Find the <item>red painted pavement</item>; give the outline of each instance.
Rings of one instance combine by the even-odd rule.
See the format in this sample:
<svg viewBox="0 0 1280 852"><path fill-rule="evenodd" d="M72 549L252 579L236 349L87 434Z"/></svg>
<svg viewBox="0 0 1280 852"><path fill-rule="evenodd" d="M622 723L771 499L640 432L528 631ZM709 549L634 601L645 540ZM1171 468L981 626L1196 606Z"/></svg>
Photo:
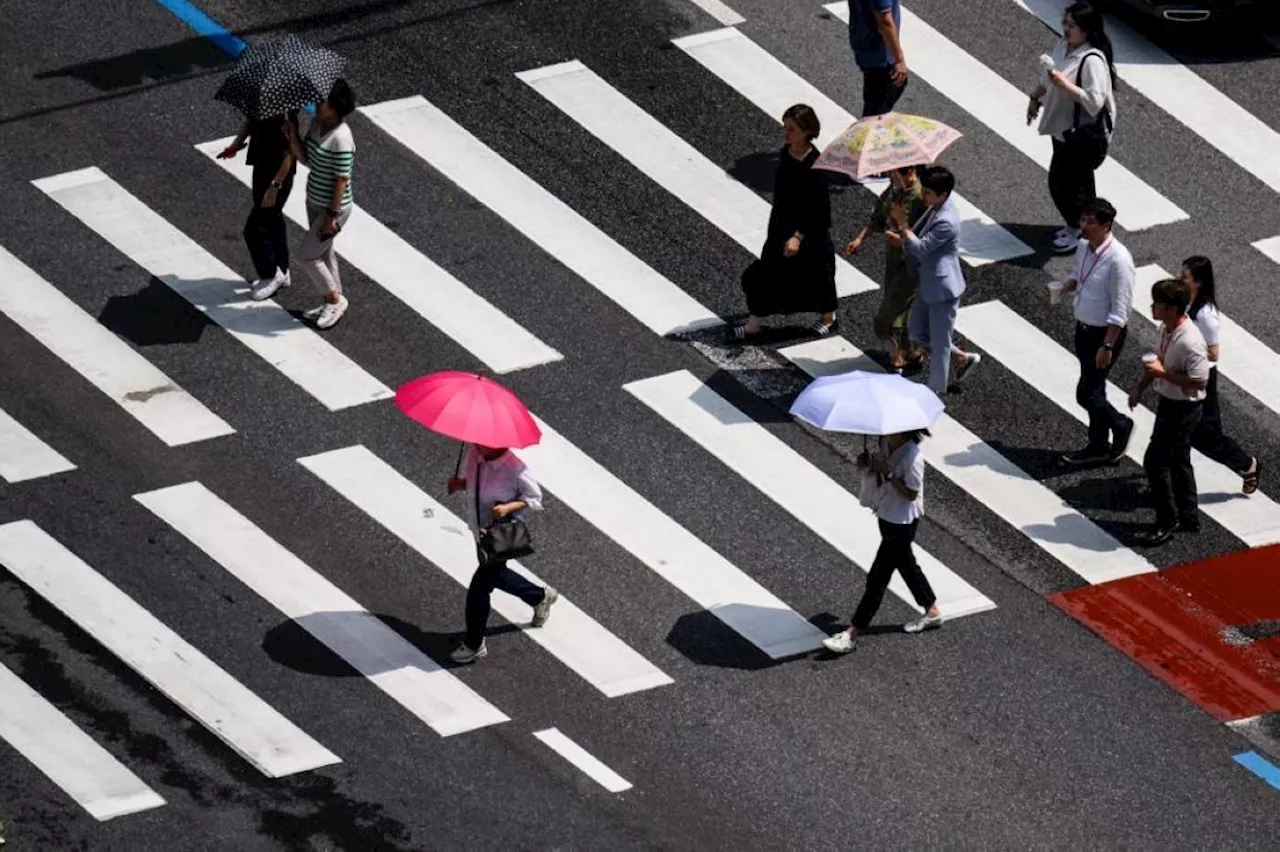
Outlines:
<svg viewBox="0 0 1280 852"><path fill-rule="evenodd" d="M1280 633L1243 645L1232 645L1223 634L1224 629L1280 619L1280 545L1256 549L1049 596L1049 600L1218 719L1227 722L1280 710Z"/></svg>

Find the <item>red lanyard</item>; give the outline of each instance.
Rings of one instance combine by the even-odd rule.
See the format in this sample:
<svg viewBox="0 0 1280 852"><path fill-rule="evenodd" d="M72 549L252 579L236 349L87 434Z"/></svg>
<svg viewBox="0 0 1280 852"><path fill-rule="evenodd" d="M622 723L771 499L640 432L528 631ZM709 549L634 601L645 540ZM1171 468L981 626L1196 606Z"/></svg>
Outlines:
<svg viewBox="0 0 1280 852"><path fill-rule="evenodd" d="M1171 342L1173 334L1184 324L1189 321L1188 317L1184 315L1172 331L1166 330L1163 332L1158 355L1159 360L1163 363L1168 348Z"/></svg>
<svg viewBox="0 0 1280 852"><path fill-rule="evenodd" d="M1113 237L1109 236L1107 240L1101 248L1095 253L1093 262L1089 267L1087 272L1083 271L1083 262L1082 265L1082 276L1079 282L1079 289L1082 290L1085 284L1102 258L1109 250L1112 244Z"/></svg>

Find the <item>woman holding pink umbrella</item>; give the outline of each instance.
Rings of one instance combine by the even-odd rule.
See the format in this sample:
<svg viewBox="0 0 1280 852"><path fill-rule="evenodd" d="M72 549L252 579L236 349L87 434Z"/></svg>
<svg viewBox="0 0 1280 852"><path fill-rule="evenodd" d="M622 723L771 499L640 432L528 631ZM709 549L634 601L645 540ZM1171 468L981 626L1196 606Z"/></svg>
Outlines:
<svg viewBox="0 0 1280 852"><path fill-rule="evenodd" d="M397 404L408 416L431 430L465 442L459 453L459 470L447 481L447 492L471 491L472 528L477 540L478 566L469 586L465 603L466 631L463 641L450 657L456 663L471 663L487 655L484 635L490 613L490 596L495 589L514 595L533 608L532 628L544 626L559 595L555 588L537 586L510 568L507 561L534 552L525 521L526 513L542 510L542 491L525 464L508 448L530 446L540 441L540 431L530 413L510 390L480 375L449 371L425 376L396 389Z"/></svg>

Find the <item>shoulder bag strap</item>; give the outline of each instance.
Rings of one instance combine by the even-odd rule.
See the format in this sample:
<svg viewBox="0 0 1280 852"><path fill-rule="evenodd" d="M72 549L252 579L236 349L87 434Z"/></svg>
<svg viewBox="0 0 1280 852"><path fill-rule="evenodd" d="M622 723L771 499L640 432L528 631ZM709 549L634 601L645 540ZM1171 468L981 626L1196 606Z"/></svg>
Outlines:
<svg viewBox="0 0 1280 852"><path fill-rule="evenodd" d="M1103 60L1106 72L1110 74L1110 69L1107 64L1105 55L1095 50L1087 52L1081 59L1077 72L1075 83L1078 88L1082 88L1082 79L1083 69L1088 58L1092 56L1098 56ZM1101 112L1101 118L1108 134L1112 133L1113 127L1108 108L1104 102ZM1079 101L1075 101L1073 112L1073 129L1080 126L1081 111L1082 107Z"/></svg>

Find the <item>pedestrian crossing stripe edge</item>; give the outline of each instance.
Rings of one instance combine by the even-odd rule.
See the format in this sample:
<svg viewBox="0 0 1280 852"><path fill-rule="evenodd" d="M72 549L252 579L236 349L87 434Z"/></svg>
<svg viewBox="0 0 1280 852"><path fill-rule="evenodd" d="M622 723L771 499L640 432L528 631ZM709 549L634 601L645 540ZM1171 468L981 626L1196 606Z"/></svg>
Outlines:
<svg viewBox="0 0 1280 852"><path fill-rule="evenodd" d="M10 483L18 483L76 470L77 466L0 407L0 477Z"/></svg>

